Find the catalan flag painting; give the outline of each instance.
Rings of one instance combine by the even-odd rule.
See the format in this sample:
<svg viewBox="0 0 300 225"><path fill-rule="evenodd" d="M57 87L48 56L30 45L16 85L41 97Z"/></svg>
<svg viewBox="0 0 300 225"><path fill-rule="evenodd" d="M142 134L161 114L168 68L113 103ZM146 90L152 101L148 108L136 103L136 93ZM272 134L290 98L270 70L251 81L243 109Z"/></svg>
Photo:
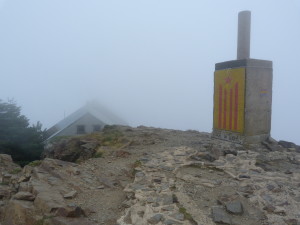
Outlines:
<svg viewBox="0 0 300 225"><path fill-rule="evenodd" d="M243 133L244 131L244 123L245 91L245 68L237 68L233 69L230 69L215 71L214 78L214 129L225 130L234 132Z"/></svg>

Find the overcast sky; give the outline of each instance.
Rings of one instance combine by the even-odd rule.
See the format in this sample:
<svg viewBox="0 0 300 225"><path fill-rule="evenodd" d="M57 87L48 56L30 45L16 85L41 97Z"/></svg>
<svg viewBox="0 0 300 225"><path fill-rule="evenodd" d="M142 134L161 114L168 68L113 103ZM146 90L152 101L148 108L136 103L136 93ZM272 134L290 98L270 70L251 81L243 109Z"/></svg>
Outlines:
<svg viewBox="0 0 300 225"><path fill-rule="evenodd" d="M22 108L22 113L28 117L33 124L39 121L48 128L92 99L96 99L125 120L132 126L142 125L186 130L190 129L211 132L213 120L213 76L215 63L236 59L237 21L238 12L244 10L252 10L251 58L273 60L273 80L272 135L277 140L287 140L300 144L300 90L299 86L300 80L299 66L300 60L300 0L294 0L225 0L106 0L0 0L0 99L6 100L12 97Z"/></svg>

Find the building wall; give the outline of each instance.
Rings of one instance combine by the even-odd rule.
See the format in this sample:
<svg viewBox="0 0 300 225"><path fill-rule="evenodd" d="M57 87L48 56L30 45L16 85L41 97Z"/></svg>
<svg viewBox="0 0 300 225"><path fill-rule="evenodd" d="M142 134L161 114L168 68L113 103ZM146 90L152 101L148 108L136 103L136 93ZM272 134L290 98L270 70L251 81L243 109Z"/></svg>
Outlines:
<svg viewBox="0 0 300 225"><path fill-rule="evenodd" d="M72 124L68 127L63 130L59 133L58 132L57 136L65 136L80 135L84 134L84 133L80 134L77 133L77 126L82 125L86 126L85 127L85 133L86 134L94 132L94 125L101 125L101 131L106 124L101 121L95 117L88 113L89 114L86 114L78 120Z"/></svg>

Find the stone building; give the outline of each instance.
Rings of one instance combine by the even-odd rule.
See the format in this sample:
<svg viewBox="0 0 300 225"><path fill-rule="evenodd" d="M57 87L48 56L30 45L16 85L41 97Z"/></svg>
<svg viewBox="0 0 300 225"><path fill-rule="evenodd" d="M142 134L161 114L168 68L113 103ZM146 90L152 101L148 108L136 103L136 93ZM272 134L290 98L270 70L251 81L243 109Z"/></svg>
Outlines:
<svg viewBox="0 0 300 225"><path fill-rule="evenodd" d="M47 141L55 137L60 136L73 136L87 134L101 131L105 125L128 125L124 121L114 114L102 106L98 104L92 103L88 103L76 111L59 122L47 130Z"/></svg>

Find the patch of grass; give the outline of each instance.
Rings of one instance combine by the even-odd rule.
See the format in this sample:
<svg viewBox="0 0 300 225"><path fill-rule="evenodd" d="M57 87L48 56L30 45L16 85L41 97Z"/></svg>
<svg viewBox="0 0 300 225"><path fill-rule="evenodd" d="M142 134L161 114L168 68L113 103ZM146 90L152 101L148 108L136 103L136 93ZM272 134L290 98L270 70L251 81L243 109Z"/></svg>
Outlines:
<svg viewBox="0 0 300 225"><path fill-rule="evenodd" d="M175 191L176 189L176 185L174 183L173 185L169 187L171 191Z"/></svg>
<svg viewBox="0 0 300 225"><path fill-rule="evenodd" d="M80 159L76 159L75 162L77 164L79 164L85 160Z"/></svg>
<svg viewBox="0 0 300 225"><path fill-rule="evenodd" d="M131 173L134 178L135 176L138 171L137 169L136 171L135 167L132 171L132 173Z"/></svg>
<svg viewBox="0 0 300 225"><path fill-rule="evenodd" d="M179 212L183 214L184 215L184 219L191 221L192 223L196 223L195 222L192 216L187 212L186 208L182 207L180 207L179 210Z"/></svg>
<svg viewBox="0 0 300 225"><path fill-rule="evenodd" d="M56 217L52 215L50 216L43 216L43 218L36 221L33 225L44 225L45 220L50 219L54 217Z"/></svg>
<svg viewBox="0 0 300 225"><path fill-rule="evenodd" d="M173 203L179 203L177 196L173 193L172 195Z"/></svg>
<svg viewBox="0 0 300 225"><path fill-rule="evenodd" d="M20 168L15 168L14 170L10 171L10 174L17 174L21 172L23 170Z"/></svg>
<svg viewBox="0 0 300 225"><path fill-rule="evenodd" d="M9 185L9 182L0 182L0 185Z"/></svg>
<svg viewBox="0 0 300 225"><path fill-rule="evenodd" d="M40 160L36 160L31 162L28 164L28 166L35 167L40 165L42 161Z"/></svg>
<svg viewBox="0 0 300 225"><path fill-rule="evenodd" d="M128 142L128 140L124 138L124 134L114 126L105 126L101 137L101 145L106 146L112 147L119 148L123 146Z"/></svg>
<svg viewBox="0 0 300 225"><path fill-rule="evenodd" d="M133 168L136 168L141 166L142 164L143 163L139 160L136 160L133 165Z"/></svg>
<svg viewBox="0 0 300 225"><path fill-rule="evenodd" d="M141 167L142 166L142 162L139 160L137 160L133 163L132 168L133 168L132 173L133 178L135 175L139 170L138 170L134 168Z"/></svg>
<svg viewBox="0 0 300 225"><path fill-rule="evenodd" d="M97 152L94 154L94 158L99 158L103 157L104 152L99 152L101 151Z"/></svg>
<svg viewBox="0 0 300 225"><path fill-rule="evenodd" d="M96 151L93 156L93 158L100 158L104 157L105 151L106 150L102 149L99 147Z"/></svg>
<svg viewBox="0 0 300 225"><path fill-rule="evenodd" d="M15 161L15 163L21 166L22 167L23 167L30 163L30 161Z"/></svg>

